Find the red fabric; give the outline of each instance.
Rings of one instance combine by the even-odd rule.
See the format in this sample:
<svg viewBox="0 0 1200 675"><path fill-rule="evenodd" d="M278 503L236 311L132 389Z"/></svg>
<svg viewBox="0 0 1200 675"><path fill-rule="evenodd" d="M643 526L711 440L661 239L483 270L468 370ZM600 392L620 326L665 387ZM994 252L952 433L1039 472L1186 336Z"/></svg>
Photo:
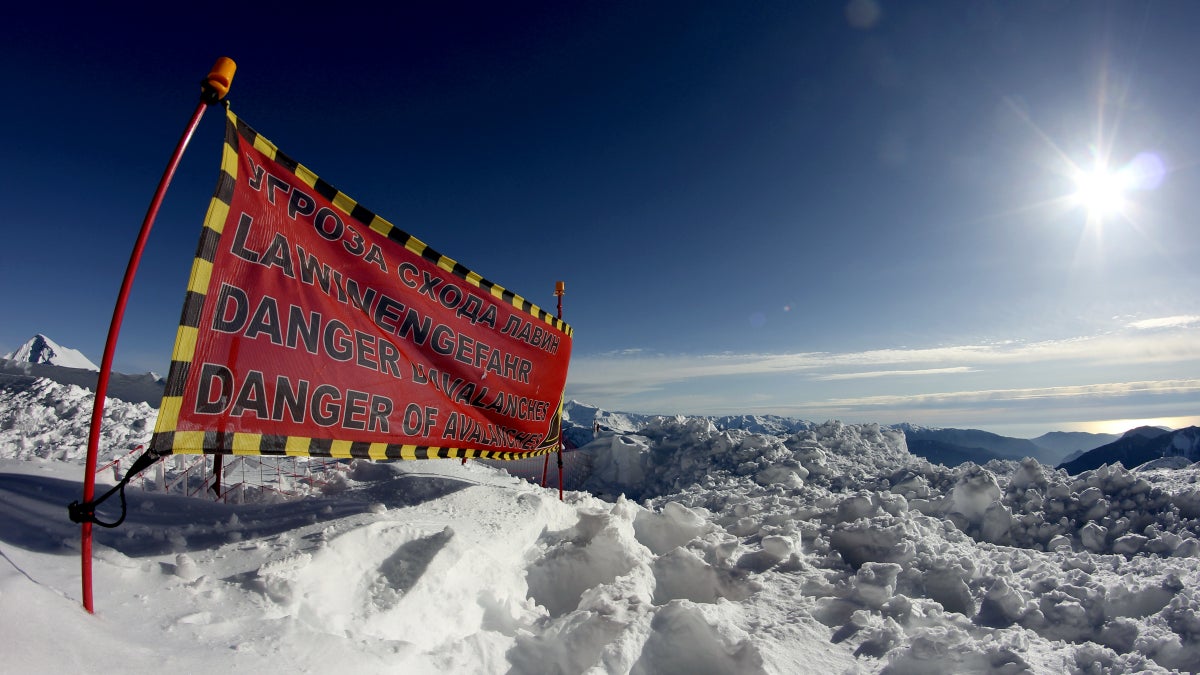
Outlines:
<svg viewBox="0 0 1200 675"><path fill-rule="evenodd" d="M334 204L239 136L237 177L229 212L219 237L176 431L200 430L515 452L531 452L557 441L557 425L551 428L562 398L571 348L570 334L542 318L484 289L449 271L405 246L407 235L393 228L384 236Z"/></svg>

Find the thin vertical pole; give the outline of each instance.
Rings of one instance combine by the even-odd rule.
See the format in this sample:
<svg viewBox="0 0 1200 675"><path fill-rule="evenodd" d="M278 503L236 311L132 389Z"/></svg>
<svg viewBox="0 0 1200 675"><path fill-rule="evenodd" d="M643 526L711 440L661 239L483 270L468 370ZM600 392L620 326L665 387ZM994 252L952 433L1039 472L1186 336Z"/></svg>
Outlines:
<svg viewBox="0 0 1200 675"><path fill-rule="evenodd" d="M220 101L228 91L235 67L231 60L221 57L202 85L202 96L173 152L149 206L127 266L111 320L97 382L89 438L84 480L83 503L90 503L94 497L95 485L95 468L106 395L118 336L134 278L150 232L168 187L182 158L183 153L191 139L208 105ZM81 524L81 561L83 606L90 613L94 613L92 587L92 522L86 521Z"/></svg>
<svg viewBox="0 0 1200 675"><path fill-rule="evenodd" d="M218 500L220 500L221 494L221 488L223 468L223 455L218 454L214 456L213 479L214 480L213 489Z"/></svg>
<svg viewBox="0 0 1200 675"><path fill-rule="evenodd" d="M564 501L563 490L563 430L564 426L560 420L560 433L558 447L558 455L557 460L559 479L559 493L560 501ZM557 297L557 317L561 322L562 316L562 299L565 294L565 282L559 280L556 284L555 294ZM545 477L542 478L544 483Z"/></svg>

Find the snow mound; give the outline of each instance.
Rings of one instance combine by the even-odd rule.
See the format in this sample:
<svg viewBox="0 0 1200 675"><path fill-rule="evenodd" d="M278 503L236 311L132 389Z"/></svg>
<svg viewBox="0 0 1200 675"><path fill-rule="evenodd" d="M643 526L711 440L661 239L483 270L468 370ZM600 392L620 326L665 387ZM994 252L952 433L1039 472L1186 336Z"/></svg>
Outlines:
<svg viewBox="0 0 1200 675"><path fill-rule="evenodd" d="M93 392L77 385L63 385L44 378L15 377L0 375L0 457L25 460L34 458L51 459L83 464L87 455L87 442L95 398ZM106 398L100 442L103 456L120 456L149 441L157 416L157 410L144 403L130 403L114 398Z"/></svg>

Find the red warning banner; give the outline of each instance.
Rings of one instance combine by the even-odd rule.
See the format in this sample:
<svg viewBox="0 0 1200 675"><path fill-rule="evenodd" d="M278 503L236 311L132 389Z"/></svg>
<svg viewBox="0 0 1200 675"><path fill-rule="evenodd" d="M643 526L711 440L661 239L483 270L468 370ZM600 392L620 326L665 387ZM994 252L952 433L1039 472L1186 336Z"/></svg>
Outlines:
<svg viewBox="0 0 1200 675"><path fill-rule="evenodd" d="M571 348L572 328L543 310L446 257L362 207L290 159L229 112L222 177L208 214L197 254L152 448L160 453L273 454L407 459L461 456L524 457L557 448L561 406Z"/></svg>

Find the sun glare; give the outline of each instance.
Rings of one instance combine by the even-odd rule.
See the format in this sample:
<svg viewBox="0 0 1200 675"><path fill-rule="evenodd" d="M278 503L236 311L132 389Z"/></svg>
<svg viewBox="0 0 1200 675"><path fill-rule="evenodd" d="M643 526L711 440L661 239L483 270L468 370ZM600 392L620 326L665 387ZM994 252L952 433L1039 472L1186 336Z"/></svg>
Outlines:
<svg viewBox="0 0 1200 675"><path fill-rule="evenodd" d="M1086 210L1089 220L1101 221L1121 213L1126 206L1127 192L1133 186L1126 171L1111 171L1103 165L1098 165L1089 171L1081 171L1073 178L1077 189L1072 198L1076 205Z"/></svg>
<svg viewBox="0 0 1200 675"><path fill-rule="evenodd" d="M1200 424L1200 417L1194 416L1147 418L1137 419L1115 419L1096 421L1070 425L1076 430L1095 433L1120 434L1132 429L1144 426L1153 426L1177 429Z"/></svg>

